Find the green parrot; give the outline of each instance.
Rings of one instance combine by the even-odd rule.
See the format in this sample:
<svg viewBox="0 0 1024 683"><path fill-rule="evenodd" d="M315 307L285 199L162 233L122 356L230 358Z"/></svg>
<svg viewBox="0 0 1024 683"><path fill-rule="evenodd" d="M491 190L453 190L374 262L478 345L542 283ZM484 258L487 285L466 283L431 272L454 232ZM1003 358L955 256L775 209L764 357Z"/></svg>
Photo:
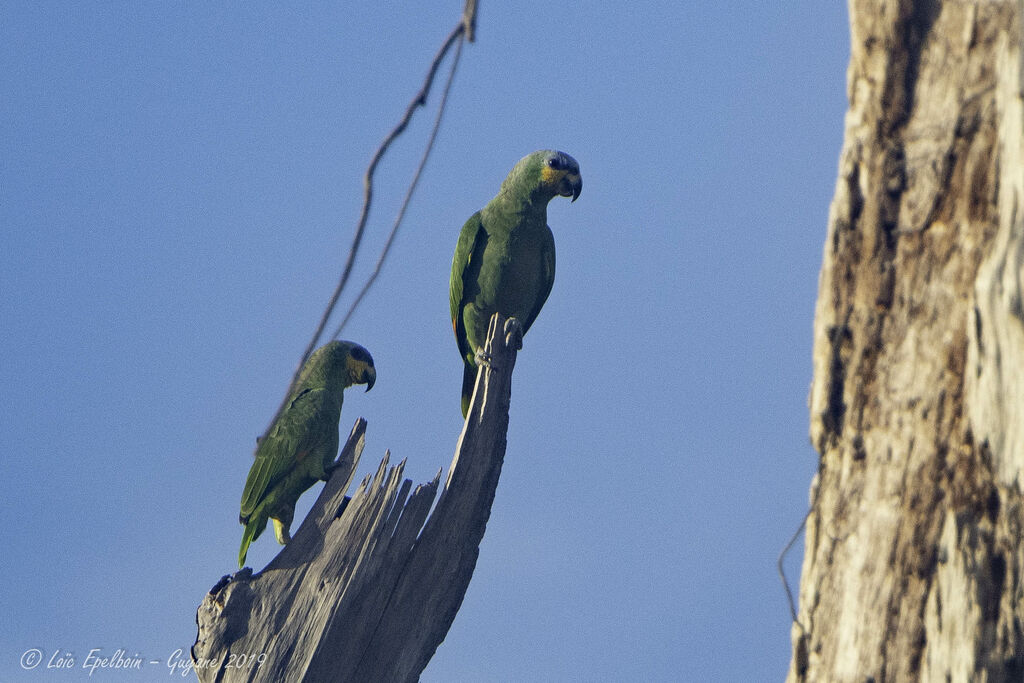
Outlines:
<svg viewBox="0 0 1024 683"><path fill-rule="evenodd" d="M553 235L546 223L547 204L555 196L578 198L583 187L578 163L569 155L553 150L541 150L528 155L516 163L494 198L482 209L469 218L461 230L453 258L450 282L450 310L453 329L464 366L462 393L462 414L466 416L477 373L477 354L482 352L490 319L495 312L518 319L524 334L532 325L552 288L555 269L555 249Z"/></svg>
<svg viewBox="0 0 1024 683"><path fill-rule="evenodd" d="M264 439L258 440L254 462L248 475L241 501L240 522L245 526L239 554L239 567L244 566L249 546L265 529L268 518L273 520L276 538L282 546L290 540L289 531L296 503L301 494L319 480L326 480L339 448L338 428L343 401L343 390L354 384L366 384L368 392L374 385L376 373L372 358L363 347L348 341L332 341L314 351L304 366L286 405Z"/></svg>

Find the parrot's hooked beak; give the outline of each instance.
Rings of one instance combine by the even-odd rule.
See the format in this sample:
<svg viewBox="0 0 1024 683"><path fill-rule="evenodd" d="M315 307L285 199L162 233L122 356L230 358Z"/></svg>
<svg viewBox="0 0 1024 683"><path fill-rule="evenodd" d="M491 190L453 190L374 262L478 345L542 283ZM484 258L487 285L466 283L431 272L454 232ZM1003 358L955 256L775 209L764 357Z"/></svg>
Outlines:
<svg viewBox="0 0 1024 683"><path fill-rule="evenodd" d="M577 173L569 173L565 174L559 186L559 195L565 197L572 197L572 203L580 196L582 189L582 177Z"/></svg>
<svg viewBox="0 0 1024 683"><path fill-rule="evenodd" d="M374 367L368 367L363 373L361 379L361 383L365 383L367 385L365 391L368 392L374 385L376 378L376 373Z"/></svg>

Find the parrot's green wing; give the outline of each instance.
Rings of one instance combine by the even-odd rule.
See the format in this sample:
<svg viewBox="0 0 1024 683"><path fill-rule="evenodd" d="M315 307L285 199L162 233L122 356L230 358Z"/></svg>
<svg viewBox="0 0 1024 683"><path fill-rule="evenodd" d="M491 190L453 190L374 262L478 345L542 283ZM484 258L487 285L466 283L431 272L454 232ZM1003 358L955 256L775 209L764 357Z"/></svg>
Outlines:
<svg viewBox="0 0 1024 683"><path fill-rule="evenodd" d="M524 334L529 330L547 299L552 289L555 271L555 246L552 232L548 227L544 232L544 239L540 249L542 274L535 302L522 324Z"/></svg>
<svg viewBox="0 0 1024 683"><path fill-rule="evenodd" d="M464 291L467 281L475 284L475 278L469 277L471 271L479 272L480 262L487 239L486 232L483 228L480 212L477 212L467 220L460 233L453 258L450 282L450 310L453 329L461 355L465 359L470 352L462 312L466 297L474 293Z"/></svg>
<svg viewBox="0 0 1024 683"><path fill-rule="evenodd" d="M249 473L242 498L240 518L247 518L253 513L269 491L301 462L308 453L314 451L328 432L321 423L329 419L327 390L323 388L310 388L299 393L285 409L265 440L261 441L257 449L256 459Z"/></svg>

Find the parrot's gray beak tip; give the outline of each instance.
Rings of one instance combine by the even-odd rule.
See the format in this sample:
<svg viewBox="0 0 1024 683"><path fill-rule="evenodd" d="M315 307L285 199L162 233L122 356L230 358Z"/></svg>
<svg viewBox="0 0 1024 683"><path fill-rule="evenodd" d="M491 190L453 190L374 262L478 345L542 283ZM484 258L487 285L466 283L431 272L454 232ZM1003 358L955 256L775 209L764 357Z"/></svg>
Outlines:
<svg viewBox="0 0 1024 683"><path fill-rule="evenodd" d="M365 393L369 391L373 388L376 379L375 374L365 373L363 378L366 385Z"/></svg>
<svg viewBox="0 0 1024 683"><path fill-rule="evenodd" d="M571 197L571 201L574 202L578 199L582 191L582 178L578 176L574 178L567 176L562 181L559 194L564 197Z"/></svg>

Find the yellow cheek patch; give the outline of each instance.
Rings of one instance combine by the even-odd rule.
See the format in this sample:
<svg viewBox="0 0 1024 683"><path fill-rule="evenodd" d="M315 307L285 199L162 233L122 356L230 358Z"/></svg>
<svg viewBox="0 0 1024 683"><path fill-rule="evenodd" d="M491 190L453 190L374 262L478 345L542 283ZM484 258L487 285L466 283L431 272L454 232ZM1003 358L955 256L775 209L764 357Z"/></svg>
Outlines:
<svg viewBox="0 0 1024 683"><path fill-rule="evenodd" d="M561 179L562 172L557 171L546 165L542 168L541 179L542 183L546 185L552 185Z"/></svg>

